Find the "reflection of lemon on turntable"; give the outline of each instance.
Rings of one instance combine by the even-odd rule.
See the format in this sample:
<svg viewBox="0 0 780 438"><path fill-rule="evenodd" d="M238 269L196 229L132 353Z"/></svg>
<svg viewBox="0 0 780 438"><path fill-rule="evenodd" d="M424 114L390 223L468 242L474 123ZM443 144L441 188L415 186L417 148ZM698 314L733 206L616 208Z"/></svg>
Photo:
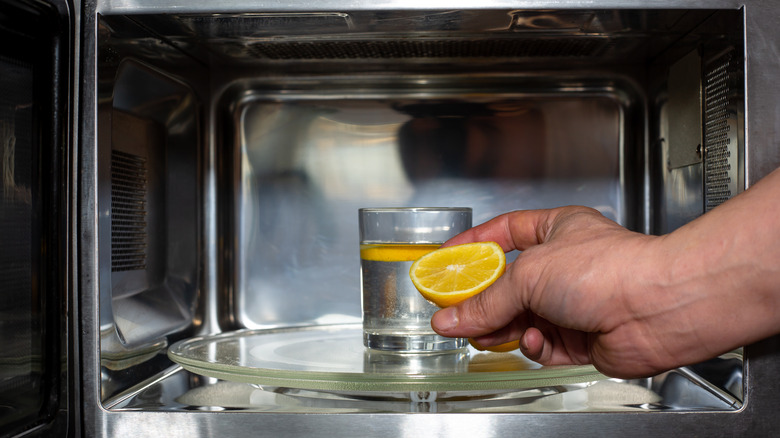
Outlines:
<svg viewBox="0 0 780 438"><path fill-rule="evenodd" d="M468 368L468 372L508 372L521 371L537 368L540 366L518 355L510 353L501 353L491 352L489 353L480 353L470 357Z"/></svg>

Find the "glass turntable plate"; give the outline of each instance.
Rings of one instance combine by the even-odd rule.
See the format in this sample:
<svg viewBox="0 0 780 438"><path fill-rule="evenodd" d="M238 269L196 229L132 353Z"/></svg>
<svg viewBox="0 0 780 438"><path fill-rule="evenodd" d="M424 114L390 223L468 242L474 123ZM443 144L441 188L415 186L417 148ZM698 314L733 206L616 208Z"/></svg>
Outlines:
<svg viewBox="0 0 780 438"><path fill-rule="evenodd" d="M607 378L590 366L566 366L544 367L527 359L518 352L504 353L481 352L472 348L443 353L427 354L410 354L390 353L367 349L362 345L362 328L360 324L348 324L261 330L244 330L188 339L176 343L169 348L168 357L193 373L224 380L270 386L329 391L473 391L525 389L596 381Z"/></svg>

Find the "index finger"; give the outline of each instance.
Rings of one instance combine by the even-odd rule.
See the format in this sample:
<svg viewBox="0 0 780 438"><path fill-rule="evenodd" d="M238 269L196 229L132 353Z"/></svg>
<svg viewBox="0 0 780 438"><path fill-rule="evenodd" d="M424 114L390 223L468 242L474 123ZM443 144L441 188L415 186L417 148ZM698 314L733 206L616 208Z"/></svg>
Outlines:
<svg viewBox="0 0 780 438"><path fill-rule="evenodd" d="M521 210L505 213L455 236L444 243L443 247L473 242L490 241L498 243L502 248L506 252L516 249L521 251L544 241L550 226L556 216L555 209L545 210Z"/></svg>

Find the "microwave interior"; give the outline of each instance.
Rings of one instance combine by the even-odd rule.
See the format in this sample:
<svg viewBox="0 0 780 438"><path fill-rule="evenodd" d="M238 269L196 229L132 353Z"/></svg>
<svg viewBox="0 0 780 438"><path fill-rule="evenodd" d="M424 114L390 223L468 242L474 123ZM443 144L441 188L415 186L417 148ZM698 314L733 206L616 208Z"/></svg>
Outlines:
<svg viewBox="0 0 780 438"><path fill-rule="evenodd" d="M162 14L101 13L97 18L97 173L100 352L99 396L106 410L223 410L290 412L403 412L736 411L743 405L742 350L642 380L607 379L511 390L444 393L327 391L263 386L199 375L174 364L165 353L176 342L207 334L361 324L357 210L362 207L471 206L475 225L508 211L585 204L632 230L656 234L668 233L743 190L744 38L742 11L697 9L565 10L467 10L370 10L209 13L178 11Z"/></svg>

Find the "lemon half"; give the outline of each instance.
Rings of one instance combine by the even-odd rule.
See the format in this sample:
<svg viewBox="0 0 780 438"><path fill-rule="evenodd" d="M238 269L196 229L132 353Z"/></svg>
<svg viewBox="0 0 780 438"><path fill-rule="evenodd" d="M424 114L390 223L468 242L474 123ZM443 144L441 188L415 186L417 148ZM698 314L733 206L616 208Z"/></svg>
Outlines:
<svg viewBox="0 0 780 438"><path fill-rule="evenodd" d="M506 258L502 248L496 242L476 242L447 247L438 249L422 256L413 263L410 270L410 279L423 297L440 307L447 307L458 303L481 292L494 282L505 272Z"/></svg>

